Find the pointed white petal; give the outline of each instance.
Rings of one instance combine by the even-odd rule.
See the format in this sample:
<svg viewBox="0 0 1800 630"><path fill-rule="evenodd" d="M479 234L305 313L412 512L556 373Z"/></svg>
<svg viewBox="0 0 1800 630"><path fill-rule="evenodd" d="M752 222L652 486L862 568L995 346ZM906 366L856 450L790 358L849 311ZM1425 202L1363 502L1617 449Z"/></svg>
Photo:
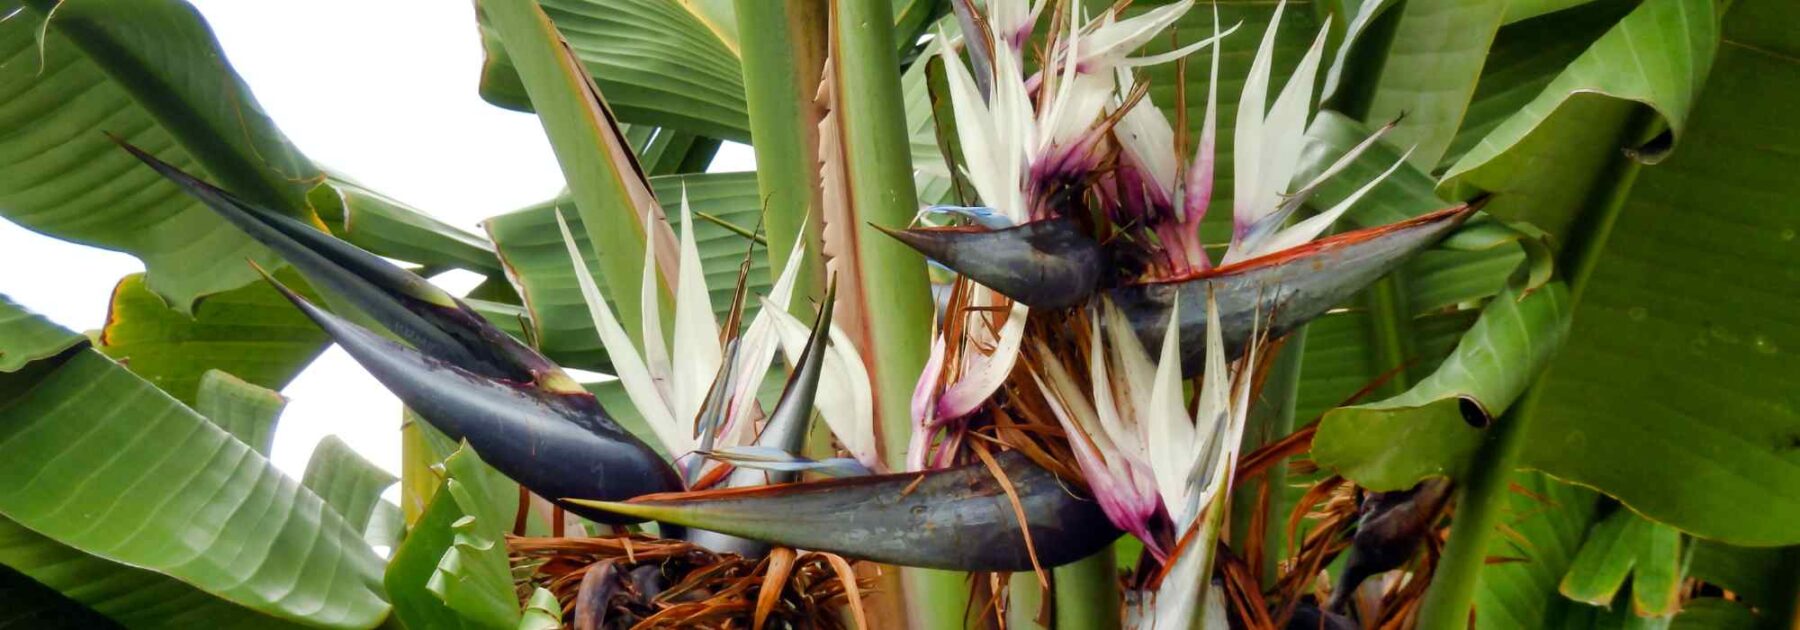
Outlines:
<svg viewBox="0 0 1800 630"><path fill-rule="evenodd" d="M1369 192L1402 166L1413 151L1409 149L1399 160L1385 171L1327 210L1298 223L1279 232L1260 245L1252 252L1248 253L1250 257L1267 254L1302 245L1319 236Z"/></svg>
<svg viewBox="0 0 1800 630"><path fill-rule="evenodd" d="M1256 209L1265 216L1276 208L1282 193L1287 190L1301 151L1305 144L1305 132L1311 112L1312 91L1329 29L1328 25L1321 30L1270 110L1264 124L1257 188Z"/></svg>
<svg viewBox="0 0 1800 630"><path fill-rule="evenodd" d="M1151 390L1150 405L1145 416L1149 438L1150 464L1165 506L1171 514L1183 514L1190 496L1185 482L1193 454L1194 428L1185 411L1182 396L1177 309L1171 309L1170 323L1166 329L1160 359Z"/></svg>
<svg viewBox="0 0 1800 630"><path fill-rule="evenodd" d="M1168 52L1125 59L1117 64L1121 68L1140 67L1160 64L1176 60L1187 56L1205 47L1215 45L1224 37L1233 33L1242 25L1241 21L1222 33L1216 33L1211 37Z"/></svg>
<svg viewBox="0 0 1800 630"><path fill-rule="evenodd" d="M1087 37L1077 57L1085 72L1110 72L1113 66L1123 61L1128 54L1140 48L1176 21L1192 7L1192 0L1182 0L1176 3L1165 5L1129 19L1103 24L1097 28Z"/></svg>
<svg viewBox="0 0 1800 630"><path fill-rule="evenodd" d="M1263 151L1264 121L1267 111L1265 106L1272 65L1275 39L1285 7L1285 0L1281 0L1275 9L1252 64L1239 97L1234 138L1234 192L1233 197L1234 243L1241 230L1252 223L1259 215L1256 205Z"/></svg>
<svg viewBox="0 0 1800 630"><path fill-rule="evenodd" d="M993 394L1003 384L1016 362L1024 336L1026 319L1030 310L1023 303L1014 302L998 336L992 353L975 360L956 382L951 384L942 395L939 402L939 411L945 417L959 417L973 411ZM970 328L986 328L978 325Z"/></svg>
<svg viewBox="0 0 1800 630"><path fill-rule="evenodd" d="M566 222L558 210L557 218L579 285L597 331L629 398L669 453L678 456L692 451L696 445L690 433L684 433L677 427L666 402L656 390L650 373L633 344L599 293L596 283L586 266Z"/></svg>
<svg viewBox="0 0 1800 630"><path fill-rule="evenodd" d="M829 332L831 344L824 359L814 405L840 443L865 465L874 466L879 458L874 441L872 392L866 367L845 333L833 324ZM809 326L768 300L764 300L762 312L769 313L784 353L790 364L796 364L804 350L810 334Z"/></svg>
<svg viewBox="0 0 1800 630"><path fill-rule="evenodd" d="M692 435L694 421L722 364L720 336L695 239L695 226L690 205L684 187L682 205L684 228L681 237L679 284L676 290L676 310L673 352L681 361L671 365L673 372L674 413Z"/></svg>

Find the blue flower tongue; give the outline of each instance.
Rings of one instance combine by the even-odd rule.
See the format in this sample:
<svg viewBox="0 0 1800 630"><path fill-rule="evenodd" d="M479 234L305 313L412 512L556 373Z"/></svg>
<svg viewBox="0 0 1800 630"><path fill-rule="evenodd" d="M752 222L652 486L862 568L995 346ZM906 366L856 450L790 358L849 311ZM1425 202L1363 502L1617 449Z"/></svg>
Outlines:
<svg viewBox="0 0 1800 630"><path fill-rule="evenodd" d="M1179 299L1181 361L1184 378L1200 373L1204 359L1208 295L1217 301L1228 359L1240 357L1254 331L1279 337L1337 307L1399 265L1452 232L1475 211L1472 206L1464 205L1441 210L1397 223L1340 234L1288 250L1218 268L1190 280L1122 286L1107 292L1146 347L1160 347L1171 309Z"/></svg>
<svg viewBox="0 0 1800 630"><path fill-rule="evenodd" d="M965 571L1032 571L1033 563L1017 515L1003 486L984 464L956 468L751 488L650 496L623 503L584 503L611 511L798 548L827 551L848 557L898 565ZM1040 564L1047 568L1079 560L1109 545L1120 535L1093 500L1075 496L1067 484L1015 451L996 455L997 464L1017 493Z"/></svg>
<svg viewBox="0 0 1800 630"><path fill-rule="evenodd" d="M1057 218L1031 222L1020 226L990 230L979 228L921 228L901 230L878 228L935 261L997 292L1034 308L1066 308L1082 304L1096 291L1105 265L1101 246L1081 231L1073 220Z"/></svg>

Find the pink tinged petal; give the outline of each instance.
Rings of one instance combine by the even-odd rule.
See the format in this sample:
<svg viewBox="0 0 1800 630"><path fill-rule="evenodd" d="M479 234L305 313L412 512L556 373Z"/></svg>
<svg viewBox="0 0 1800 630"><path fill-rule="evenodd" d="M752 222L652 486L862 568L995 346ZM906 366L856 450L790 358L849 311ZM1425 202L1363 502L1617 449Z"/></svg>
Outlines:
<svg viewBox="0 0 1800 630"><path fill-rule="evenodd" d="M1163 553L1148 526L1156 510L1157 498L1154 492L1143 493L1131 474L1132 467L1125 455L1114 450L1102 431L1097 430L1094 408L1089 406L1079 387L1059 363L1053 360L1044 365L1048 382L1033 370L1032 376L1069 439L1079 467L1102 510L1115 525L1144 541L1160 559Z"/></svg>
<svg viewBox="0 0 1800 630"><path fill-rule="evenodd" d="M1204 251L1199 235L1199 226L1209 208L1215 182L1217 127L1217 88L1220 63L1220 51L1216 46L1212 52L1206 105L1201 133L1192 166L1188 169L1183 199L1185 237L1183 251L1190 265L1202 272L1211 268L1211 260ZM1216 3L1213 8L1213 27L1216 34L1219 26Z"/></svg>
<svg viewBox="0 0 1800 630"><path fill-rule="evenodd" d="M941 334L935 337L928 360L917 382L911 401L911 413L914 425L907 458L907 471L923 470L934 422L935 398L936 385L944 366L947 343Z"/></svg>
<svg viewBox="0 0 1800 630"><path fill-rule="evenodd" d="M1023 304L1014 302L1006 321L1003 325L992 353L978 358L964 372L959 380L947 387L937 404L938 415L942 418L960 418L972 412L988 399L1005 381L1017 360L1024 336L1026 319L1030 309Z"/></svg>
<svg viewBox="0 0 1800 630"><path fill-rule="evenodd" d="M564 242L569 252L576 277L596 330L630 400L668 452L676 457L694 450L695 442L690 434L679 430L665 400L657 390L650 372L633 344L602 297L559 210L557 218Z"/></svg>
<svg viewBox="0 0 1800 630"><path fill-rule="evenodd" d="M677 419L684 423L690 433L694 431L693 425L723 361L718 328L694 234L696 227L684 188L682 203L683 227L680 243L679 285L676 289L676 309L673 354L682 360L673 366L674 411Z"/></svg>

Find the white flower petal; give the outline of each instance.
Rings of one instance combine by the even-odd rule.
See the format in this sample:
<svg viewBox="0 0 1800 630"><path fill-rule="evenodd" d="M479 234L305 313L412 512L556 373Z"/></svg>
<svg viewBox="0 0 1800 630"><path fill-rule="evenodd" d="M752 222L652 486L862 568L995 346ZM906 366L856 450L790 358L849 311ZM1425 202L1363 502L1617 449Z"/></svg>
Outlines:
<svg viewBox="0 0 1800 630"><path fill-rule="evenodd" d="M1187 416L1183 403L1179 353L1178 308L1172 308L1150 396L1150 405L1146 411L1145 420L1149 443L1150 464L1165 506L1171 514L1182 514L1188 511L1189 490L1185 482L1194 454L1193 447L1195 428Z"/></svg>
<svg viewBox="0 0 1800 630"><path fill-rule="evenodd" d="M669 453L678 456L694 450L695 443L690 432L683 432L677 427L666 402L657 391L650 373L633 344L599 293L597 286L584 261L565 221L558 210L557 219L581 290L596 329L629 399Z"/></svg>
<svg viewBox="0 0 1800 630"><path fill-rule="evenodd" d="M682 205L684 227L681 239L679 285L676 289L676 303L674 355L682 359L670 366L673 372L673 406L676 417L692 435L694 423L722 363L719 328L715 318L694 234L696 227L684 187Z"/></svg>

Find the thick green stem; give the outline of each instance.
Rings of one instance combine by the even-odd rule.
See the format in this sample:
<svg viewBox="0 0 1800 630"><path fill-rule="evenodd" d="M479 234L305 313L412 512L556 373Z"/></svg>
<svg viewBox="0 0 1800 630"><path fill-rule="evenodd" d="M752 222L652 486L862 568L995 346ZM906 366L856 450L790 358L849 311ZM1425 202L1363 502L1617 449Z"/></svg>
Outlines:
<svg viewBox="0 0 1800 630"><path fill-rule="evenodd" d="M1053 569L1054 613L1055 627L1060 629L1077 628L1102 630L1120 627L1121 620L1121 595L1113 549L1109 547L1085 559Z"/></svg>
<svg viewBox="0 0 1800 630"><path fill-rule="evenodd" d="M1285 458L1272 463L1260 477L1242 480L1232 498L1230 537L1233 549L1246 554L1261 493L1266 483L1268 490L1268 501L1260 534L1262 538L1260 569L1261 582L1266 587L1272 586L1279 572L1279 563L1285 544L1285 522L1288 509L1284 490L1288 467ZM1279 440L1293 431L1298 389L1306 340L1306 328L1302 327L1287 336L1249 413L1240 452L1248 453L1266 444Z"/></svg>
<svg viewBox="0 0 1800 630"><path fill-rule="evenodd" d="M1491 430L1461 488L1448 542L1420 609L1419 628L1466 628L1472 601L1499 513L1505 506L1508 484L1522 448L1521 438L1533 416L1542 389L1534 385ZM1604 249L1619 214L1642 166L1630 158L1619 158L1603 181L1613 181L1611 188L1597 192L1590 205L1595 208L1584 216L1558 261L1567 278L1570 289L1570 311L1574 312ZM1641 131L1653 124L1655 119L1645 110L1631 127ZM1551 375L1548 368L1537 378L1540 384Z"/></svg>
<svg viewBox="0 0 1800 630"><path fill-rule="evenodd" d="M756 157L759 191L765 205L764 224L770 245L768 252L772 277L778 277L789 263L790 246L805 229L805 242L797 288L800 299L790 300L790 310L798 317L808 317L816 300L823 296L824 272L820 257L822 243L818 137L819 108L813 103L824 65L828 6L818 1L773 2L766 0L735 0L750 128Z"/></svg>
<svg viewBox="0 0 1800 630"><path fill-rule="evenodd" d="M1468 627L1470 607L1479 581L1481 569L1486 563L1487 549L1496 532L1495 523L1506 505L1508 482L1522 446L1521 438L1540 389L1534 387L1511 412L1502 417L1490 432L1480 450L1463 485L1455 510L1449 538L1420 610L1417 627L1448 630Z"/></svg>
<svg viewBox="0 0 1800 630"><path fill-rule="evenodd" d="M910 395L927 357L933 307L924 260L915 252L870 226L896 227L906 225L917 210L890 1L886 0L835 0L832 23L837 98L850 197L859 221L847 228L855 235L857 273L866 302L864 313L869 346L862 351L872 370L880 441L886 463L896 470L904 460L911 430ZM961 628L968 590L964 575L937 571L907 570L905 584L914 628Z"/></svg>

